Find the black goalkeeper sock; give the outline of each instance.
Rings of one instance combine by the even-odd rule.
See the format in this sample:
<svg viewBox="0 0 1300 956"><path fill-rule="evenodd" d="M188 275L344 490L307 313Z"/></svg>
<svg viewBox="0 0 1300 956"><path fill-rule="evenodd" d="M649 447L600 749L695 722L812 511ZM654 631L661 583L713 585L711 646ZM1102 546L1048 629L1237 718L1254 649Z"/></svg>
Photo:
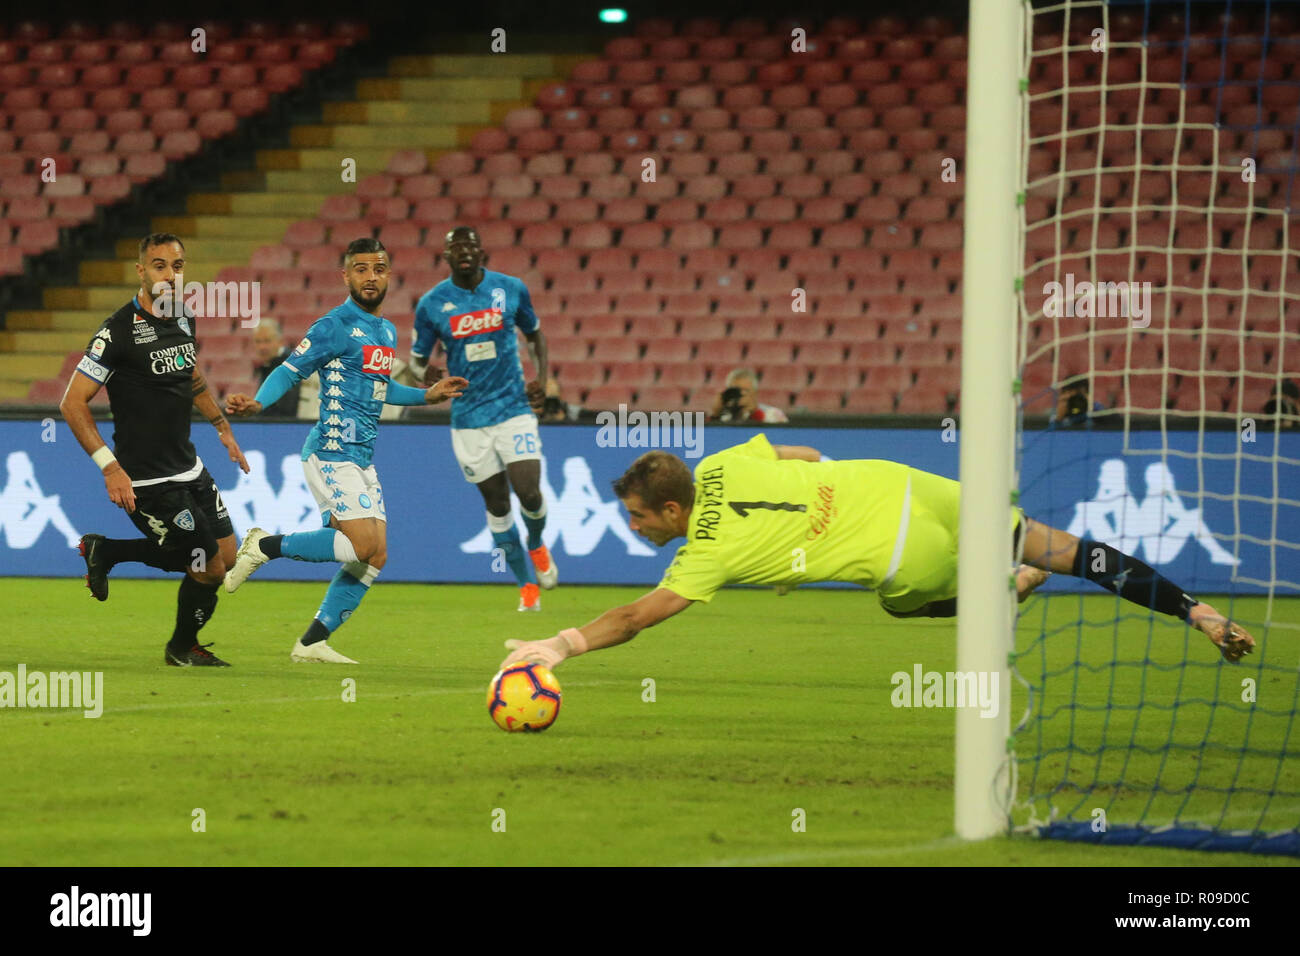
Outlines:
<svg viewBox="0 0 1300 956"><path fill-rule="evenodd" d="M270 535L263 538L259 541L259 547L263 554L268 558L274 559L283 557L281 546L284 535Z"/></svg>
<svg viewBox="0 0 1300 956"><path fill-rule="evenodd" d="M312 622L300 640L300 642L305 646L324 641L328 638L330 633L327 628L323 625L319 619L313 618Z"/></svg>
<svg viewBox="0 0 1300 956"><path fill-rule="evenodd" d="M187 651L196 644L198 631L214 616L220 584L208 585L195 580L187 574L181 581L178 595L176 627L169 643L171 649L178 652Z"/></svg>
<svg viewBox="0 0 1300 956"><path fill-rule="evenodd" d="M166 571L183 571L187 566L183 554L161 550L154 541L148 538L122 539L106 539L101 544L101 552L110 571L117 563L128 562L137 562Z"/></svg>
<svg viewBox="0 0 1300 956"><path fill-rule="evenodd" d="M1190 610L1200 602L1141 560L1123 553L1108 545L1088 539L1081 539L1079 543L1074 575L1091 581L1131 602L1186 621Z"/></svg>

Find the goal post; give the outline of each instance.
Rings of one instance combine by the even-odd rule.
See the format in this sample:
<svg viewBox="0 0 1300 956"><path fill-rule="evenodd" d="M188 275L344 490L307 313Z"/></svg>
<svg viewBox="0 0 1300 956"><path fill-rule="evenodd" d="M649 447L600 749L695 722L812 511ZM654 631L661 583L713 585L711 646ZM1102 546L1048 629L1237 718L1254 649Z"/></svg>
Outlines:
<svg viewBox="0 0 1300 956"><path fill-rule="evenodd" d="M1020 64L1023 51L1023 18L1020 0L970 0L965 193L960 448L961 497L959 539L957 668L960 672L998 674L999 707L991 718L972 706L956 710L955 833L965 839L984 839L1007 831L1010 800L1009 757L1011 676L1008 668L1014 612L1009 511L1012 503L1016 404L1013 396L1020 246L1017 198L1020 186L1021 134Z"/></svg>

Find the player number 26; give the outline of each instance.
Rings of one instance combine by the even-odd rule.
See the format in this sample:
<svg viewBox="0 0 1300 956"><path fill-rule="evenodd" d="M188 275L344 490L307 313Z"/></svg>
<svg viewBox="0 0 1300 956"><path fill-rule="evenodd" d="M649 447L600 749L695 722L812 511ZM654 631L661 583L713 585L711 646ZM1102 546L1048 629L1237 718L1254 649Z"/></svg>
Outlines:
<svg viewBox="0 0 1300 956"><path fill-rule="evenodd" d="M526 434L515 434L514 439L515 451L517 454L528 453L534 453L536 450L536 439L534 435L525 433Z"/></svg>

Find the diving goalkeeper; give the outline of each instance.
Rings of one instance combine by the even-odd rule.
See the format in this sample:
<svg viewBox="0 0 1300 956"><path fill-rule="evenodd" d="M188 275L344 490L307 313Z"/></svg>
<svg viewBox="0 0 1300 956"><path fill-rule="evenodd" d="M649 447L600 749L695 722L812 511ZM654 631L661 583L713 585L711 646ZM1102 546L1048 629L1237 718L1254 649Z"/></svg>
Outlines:
<svg viewBox="0 0 1300 956"><path fill-rule="evenodd" d="M551 667L577 654L621 644L699 601L707 602L725 583L758 584L787 588L810 582L844 581L875 590L885 611L896 617L950 617L956 615L959 482L885 460L822 461L815 448L773 445L760 433L747 442L701 459L694 476L679 458L662 450L644 453L613 486L628 512L631 528L658 546L683 536L686 540L656 589L630 604L611 609L580 629L569 628L544 641L506 641L512 651L505 664L528 659ZM1132 602L1178 618L1206 634L1229 662L1252 651L1256 641L1244 630L1139 560L1097 540L1081 539L1028 518L1014 507L1009 514L1018 547L1023 536L1023 562L1016 574L1017 597L1022 601L1054 572L1085 578Z"/></svg>

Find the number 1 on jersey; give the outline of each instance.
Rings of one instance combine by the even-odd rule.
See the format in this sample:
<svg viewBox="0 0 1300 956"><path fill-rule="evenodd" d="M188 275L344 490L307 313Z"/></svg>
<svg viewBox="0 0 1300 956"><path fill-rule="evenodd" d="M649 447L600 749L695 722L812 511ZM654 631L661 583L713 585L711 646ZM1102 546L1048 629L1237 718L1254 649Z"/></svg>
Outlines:
<svg viewBox="0 0 1300 956"><path fill-rule="evenodd" d="M750 510L762 510L800 512L807 512L807 506L803 504L797 504L786 502L749 501L732 501L726 503L742 518L747 517Z"/></svg>

